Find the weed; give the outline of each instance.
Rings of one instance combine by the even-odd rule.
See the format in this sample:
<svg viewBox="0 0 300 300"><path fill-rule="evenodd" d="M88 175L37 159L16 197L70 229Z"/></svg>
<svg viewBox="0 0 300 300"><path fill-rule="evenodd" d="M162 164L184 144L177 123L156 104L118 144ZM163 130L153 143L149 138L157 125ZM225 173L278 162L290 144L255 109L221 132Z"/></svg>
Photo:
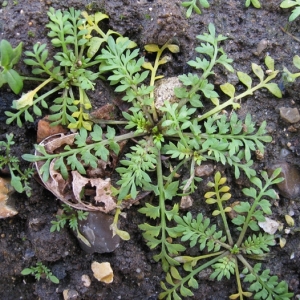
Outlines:
<svg viewBox="0 0 300 300"><path fill-rule="evenodd" d="M28 198L31 194L31 189L28 181L33 174L34 170L30 168L24 170L24 172L21 171L19 166L20 162L18 158L10 154L11 148L15 143L13 140L13 134L6 134L6 141L0 141L0 148L4 148L5 154L0 156L0 168L4 168L6 167L9 169L11 178L11 184L14 189L19 193L26 192Z"/></svg>
<svg viewBox="0 0 300 300"><path fill-rule="evenodd" d="M294 82L300 75L300 72L296 73L292 73L285 67L284 67L282 75L283 84L286 85L287 85ZM294 66L298 69L300 69L300 57L297 55L296 54L293 58L293 62Z"/></svg>
<svg viewBox="0 0 300 300"><path fill-rule="evenodd" d="M300 14L300 0L294 0L296 1L290 0L285 0L281 2L280 7L282 8L286 8L297 7L295 8L294 8L289 18L289 20L290 22L295 20Z"/></svg>
<svg viewBox="0 0 300 300"><path fill-rule="evenodd" d="M75 210L73 209L69 206L65 204L62 205L63 209L63 213L61 214L56 215L57 220L55 221L51 221L52 227L51 225L50 232L60 231L65 226L67 222L72 230L76 233L77 237L88 246L91 246L87 239L81 234L78 228L78 220L84 220L87 218L88 212L84 212L80 210Z"/></svg>
<svg viewBox="0 0 300 300"><path fill-rule="evenodd" d="M49 268L42 264L42 262L38 262L37 261L36 266L31 266L30 268L26 268L22 270L21 274L24 275L34 275L35 277L38 281L42 278L45 278L49 280L54 283L58 284L59 283L59 279L55 276L52 273Z"/></svg>
<svg viewBox="0 0 300 300"><path fill-rule="evenodd" d="M35 44L32 51L26 51L26 63L33 66L34 75L48 75L40 85L13 103L18 113L6 112L8 117L7 123L17 120L17 125L22 126L21 113L27 121L33 121L32 114L41 115L40 106L48 108L45 98L59 91L63 92L49 109L53 112L49 119L55 124L61 124L77 130L73 145L62 145L60 153L53 153L41 145L34 145L39 155L23 154L22 158L31 162L44 161L39 171L45 183L50 177L50 165L67 180L72 170L85 175L87 168L96 168L99 160L108 161L111 153L120 154L120 141L131 140L135 143L130 145L116 169L119 179L112 191L117 201L116 213L111 229L123 239L130 239L129 234L117 228L122 202L139 197L142 191L152 192L158 199L152 203L147 203L138 211L153 220L139 225L147 244L151 249L159 248L154 260L162 264L168 286L163 282L160 298L179 299L177 288L182 296L192 295L190 288L197 288L198 284L194 276L210 265L214 270L210 278L220 280L235 273L238 286L238 294L231 295L231 299L242 298L253 293L255 298L284 299L291 297L285 282L278 283L278 277L269 275L268 269L261 272L261 264L251 266L246 259L245 254L264 255L274 243L274 237L266 234L246 234L248 228L258 232L257 221L264 220L263 213L270 214L270 203L265 198L274 198L274 191L268 187L282 179L276 178L281 170L276 170L270 178L263 171L264 186L252 166L251 152L258 150L264 154L264 143L272 141L266 133L266 121L257 126L249 113L242 121L234 111L229 116L219 113L228 108L239 109L241 101L259 89L266 89L276 96L281 98L281 90L272 80L278 75L272 57L266 56L265 61L268 72L264 72L262 66L252 63L253 78L244 72L237 72L237 76L246 89L238 95L233 84L223 83L219 89L230 98L223 103L214 85L210 83L216 66L233 73L232 61L220 45L227 38L216 34L214 24L209 24L208 32L197 36L200 44L196 49L198 56L188 63L196 72L178 76L182 86L174 90L175 102L166 101L158 107L154 94L156 81L164 76L158 74L159 67L169 62L171 56L179 52L179 46L168 42L161 46L153 44L145 45L145 50L155 54L155 61L147 61L140 56L139 49L131 49L134 43L123 37L115 39L119 34L111 30L104 34L97 24L108 16L101 13L93 15L71 9L65 13L51 8L48 13L51 43L54 47L62 49L49 61L46 45ZM194 220L189 212L185 217L179 217L179 205L173 202L169 209L166 202L174 200L177 196L186 197L194 192L201 178L195 176L195 167L208 160L232 168L237 179L243 171L256 188L243 189L245 195L254 199L251 203L243 201L233 209L238 215L232 222L242 231L236 240L224 215L233 208L223 205L230 198L229 189L220 173L216 173L214 182L208 184L214 191L204 194L208 204L218 204L213 216L220 215L225 229L225 234L200 213ZM94 88L95 80L100 77L108 80L117 93L122 93L122 99L129 107L123 114L124 120L94 120L102 125L93 124L88 113L91 105L86 92ZM76 212L65 206L65 214L57 216L57 221L52 221L51 231L59 230L67 223L79 234L77 219L86 217L84 212ZM207 249L207 254L192 258L178 254L187 248L175 239L180 237L184 241L190 241L190 247L200 243L200 250ZM251 283L248 291L244 291L241 286L238 261L244 265L244 281ZM25 269L26 274L48 274L43 268L35 272L35 268ZM182 277L176 268L183 262L188 275ZM38 94L44 86L55 83L55 87L44 94ZM184 179L177 174L188 169L188 174ZM195 9L196 2L191 0L189 10ZM93 66L100 67L98 72L88 70ZM207 102L212 109L202 109ZM116 124L125 126L120 130L115 128ZM197 265L203 259L208 260L203 264Z"/></svg>

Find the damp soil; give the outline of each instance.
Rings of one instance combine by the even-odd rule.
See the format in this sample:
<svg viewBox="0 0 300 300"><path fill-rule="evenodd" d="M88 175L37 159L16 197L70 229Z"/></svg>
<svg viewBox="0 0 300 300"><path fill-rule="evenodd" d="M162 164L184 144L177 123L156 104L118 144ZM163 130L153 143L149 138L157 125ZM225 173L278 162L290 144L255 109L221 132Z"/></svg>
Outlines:
<svg viewBox="0 0 300 300"><path fill-rule="evenodd" d="M29 198L24 194L13 194L13 198L18 214L14 217L0 220L0 300L37 299L50 300L63 299L63 290L72 290L73 296L68 299L100 299L156 300L160 291L160 282L165 276L160 265L153 260L153 256L157 251L148 248L137 225L147 221L137 210L145 200L127 210L127 217L121 220L121 229L128 231L131 237L130 241L121 241L119 247L112 253L96 254L88 254L81 249L76 238L67 227L58 232L50 233L50 225L62 203L32 178L32 194ZM106 26L117 31L135 41L141 48L147 43L156 43L161 45L171 38L180 46L180 53L172 56L172 61L161 70L165 77L176 76L193 71L186 62L195 57L194 49L198 44L196 36L207 31L208 23L214 23L217 32L229 37L222 45L228 56L234 60L234 69L249 73L251 69L251 62L263 64L265 55L271 55L275 60L277 69L282 70L284 66L295 72L292 62L293 55L299 54L299 41L293 38L300 38L300 19L288 24L289 11L280 9L280 0L262 1L262 9L244 8L244 0L210 1L210 8L204 10L202 15L193 14L190 19L186 19L185 10L178 0L167 1L163 0L101 0L97 1L77 0L62 1L50 0L25 0L17 1L7 0L7 5L0 10L0 39L8 39L14 47L22 40L24 44L24 50L31 50L35 42L46 43L50 46L45 25L48 21L46 13L50 6L56 9L67 9L71 7L92 12L101 11L109 15L110 19L106 22ZM298 82L286 88L282 99L278 99L264 91L260 91L244 100L238 114L242 118L249 112L259 125L265 119L268 124L268 131L272 136L273 142L267 145L264 157L261 161L254 156L254 167L258 172L283 159L299 171L300 165L300 152L299 123L291 125L280 117L279 107L300 108L300 99ZM286 234L287 245L281 249L278 244L271 249L271 256L262 264L281 280L287 280L291 292L300 296L300 249L299 234ZM7 133L13 133L16 144L11 153L19 157L24 153L33 153L33 145L36 141L37 124L25 122L22 128L13 125L6 125L4 111L10 109L11 103L16 96L5 86L0 91L0 140L4 140ZM210 281L209 272L198 275L199 288L190 299L222 300L236 292L234 277L230 280L224 279L220 282ZM293 210L296 226L299 226L300 205L299 198L292 199L281 196L273 210L272 218L284 223L284 216ZM33 277L20 275L23 268L33 265L38 261L43 261L60 280L60 284L54 284L44 279L37 281ZM90 265L93 261L110 262L114 272L114 281L110 284L99 283L93 276ZM90 95L95 109L113 101L115 97L107 83L98 80L95 91ZM209 208L204 204L205 183L213 178L208 177L200 184L194 199L193 214L202 211L209 214ZM230 168L222 168L233 188L233 199L239 199L243 196L240 191L247 181L243 178L236 181ZM235 84L238 91L244 88L237 83L237 77L217 67L214 84L219 85L227 81ZM30 74L30 68L20 63L16 68L23 74ZM88 275L92 282L88 288L83 284L82 275ZM21 168L28 168L28 163L21 160ZM23 90L28 90L33 87L27 82ZM290 35L282 31L282 27L287 28Z"/></svg>

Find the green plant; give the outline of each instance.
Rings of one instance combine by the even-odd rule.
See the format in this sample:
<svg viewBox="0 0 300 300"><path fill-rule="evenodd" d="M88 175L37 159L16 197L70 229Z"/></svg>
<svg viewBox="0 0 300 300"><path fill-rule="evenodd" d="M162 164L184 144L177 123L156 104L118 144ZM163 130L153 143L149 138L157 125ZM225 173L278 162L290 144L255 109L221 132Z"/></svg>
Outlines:
<svg viewBox="0 0 300 300"><path fill-rule="evenodd" d="M186 14L186 16L188 19L191 15L194 10L197 14L201 14L201 8L208 8L209 6L209 2L206 0L191 0L189 1L183 1L181 5L188 8Z"/></svg>
<svg viewBox="0 0 300 300"><path fill-rule="evenodd" d="M251 6L249 5L251 4L256 8L260 8L261 6L261 4L259 0L246 0L245 5L247 7Z"/></svg>
<svg viewBox="0 0 300 300"><path fill-rule="evenodd" d="M31 266L30 268L26 268L22 270L21 274L24 275L34 275L39 282L40 278L45 278L49 280L54 283L58 284L59 283L59 279L55 276L52 273L49 268L42 264L42 262L38 262L37 261L36 266Z"/></svg>
<svg viewBox="0 0 300 300"><path fill-rule="evenodd" d="M0 148L5 150L5 154L0 156L0 168L5 168L6 166L9 170L11 178L11 184L14 189L19 193L26 192L28 198L31 194L31 189L28 181L34 173L34 170L30 168L26 169L22 172L19 165L20 163L19 159L15 156L11 155L11 148L15 143L13 140L13 134L6 134L6 141L0 141Z"/></svg>
<svg viewBox="0 0 300 300"><path fill-rule="evenodd" d="M231 275L235 275L238 289L237 293L230 296L229 299L242 299L250 297L257 299L290 299L294 294L288 292L288 284L283 281L279 282L277 276L271 276L269 269L263 270L261 263L257 263L252 267L248 257L263 260L269 251L269 247L275 245L275 236L265 233L248 233L249 230L259 232L258 221L265 221L264 214L271 214L271 204L268 198L276 199L276 192L269 186L281 182L284 178L277 178L281 170L277 169L269 178L266 172L261 173L265 183L255 175L250 180L254 187L244 188L243 192L245 196L254 200L250 201L242 201L232 207L225 204L231 198L230 187L226 185L226 178L221 176L220 172L215 173L214 182L209 182L208 186L214 190L205 194L206 202L210 205L216 205L217 209L212 212L212 217L220 216L223 224L219 229L217 224L212 224L212 220L200 213L194 219L190 213L183 217L177 215L173 217L177 225L172 230L181 236L181 241L189 243L189 247L198 247L201 252L203 251L207 253L196 257L184 256L176 256L175 260L183 264L183 268L188 274L182 277L173 265L166 277L167 285L162 281L161 286L165 292L160 293L159 299L181 299L177 291L183 296L193 296L191 288L198 288L199 284L195 277L206 268L214 269L209 278L219 281L225 278L229 279ZM231 220L240 232L236 239L234 236L235 229L231 229L227 220L226 213L233 211L238 215ZM247 290L243 290L242 282L251 284Z"/></svg>
<svg viewBox="0 0 300 300"><path fill-rule="evenodd" d="M289 18L290 23L291 22L295 20L300 14L300 1L298 0L292 1L294 0L285 0L281 2L280 7L283 8L290 8L296 6L296 7L292 12Z"/></svg>
<svg viewBox="0 0 300 300"><path fill-rule="evenodd" d="M21 42L16 48L12 48L11 44L6 40L2 39L0 43L0 89L6 82L13 92L17 94L22 90L23 86L23 79L13 68L18 62L21 56L22 52L22 47L23 43Z"/></svg>
<svg viewBox="0 0 300 300"><path fill-rule="evenodd" d="M159 72L159 67L171 60L170 56L179 52L179 47L168 42L162 46L151 44L145 46L145 50L155 54L155 59L151 62L139 56L139 49L129 50L131 41L124 39L116 41L111 35L106 38L107 46L101 49L101 54L94 57L95 64L99 64L99 76L106 77L117 93L122 93L122 100L131 107L122 113L125 120L98 120L101 126L95 124L89 133L83 125L75 136L73 145L61 146L61 153L51 153L41 145L34 145L39 155L24 154L23 158L30 162L43 161L43 165L39 170L44 181L48 181L50 163L66 179L72 169L86 175L86 168L96 168L98 160L108 161L111 153L119 154L120 150L119 142L132 139L133 143L120 161L120 166L115 169L120 177L112 191L117 199L117 209L112 228L115 234L119 234L123 239L128 239L129 235L118 229L117 225L122 203L138 197L142 191L152 192L158 198L158 202L148 203L138 211L153 220L139 225L147 244L151 249L158 248L158 253L154 257L155 261L160 261L165 272L172 272L166 277L180 280L175 267L181 265L176 257L186 248L180 243L172 240L183 234L173 227L171 221L179 221L179 204L170 203L170 209L166 202L174 200L176 196L187 197L196 190L197 184L201 179L195 176L195 167L201 165L205 160L233 168L236 179L242 171L257 185L256 173L252 166L251 153L257 150L264 152L264 143L272 140L266 133L266 121L257 126L249 114L241 121L234 112L228 116L220 113L226 108L239 109L241 100L251 95L258 89L266 89L276 96L281 97L281 89L272 81L279 73L274 67L274 60L267 55L265 62L268 70L265 75L262 67L253 63L254 81L247 73L237 72L238 79L245 85L245 91L237 95L233 85L229 83L222 84L219 89L230 98L223 103L214 85L210 83L216 66L233 73L232 61L219 44L227 38L216 34L214 24L208 24L209 33L196 36L200 43L196 50L198 56L187 64L195 68L195 72L179 76L181 87L176 88L174 92L176 100L172 103L166 101L158 107L154 94L156 80L163 77ZM239 255L242 241L238 241L236 247L229 241L225 252L210 264L226 262L216 262L230 254ZM277 180L275 175L263 187L256 201L255 208L265 202L261 198L268 187ZM114 128L114 124L123 124L128 133L120 133ZM177 174L187 169L189 174L182 179ZM175 299L179 299L176 293L177 285L167 296L173 295ZM182 286L182 295L192 294ZM234 263L230 255L229 268L231 271ZM226 208L219 207L220 215L225 212ZM203 109L204 103L213 107L209 109ZM253 229L251 220L246 224ZM225 244L225 239L217 235L220 240ZM221 188L214 193L224 193ZM271 244L262 237L264 243ZM170 284L177 284L172 279ZM172 52L165 56L166 51ZM220 277L229 275L225 273ZM210 245L209 251L213 250Z"/></svg>
<svg viewBox="0 0 300 300"><path fill-rule="evenodd" d="M282 75L282 78L284 85L287 85L291 83L295 82L296 79L300 76L300 72L296 73L292 73L285 67L284 67ZM293 58L293 62L294 66L298 69L300 69L300 57L297 55L296 54Z"/></svg>
<svg viewBox="0 0 300 300"><path fill-rule="evenodd" d="M51 39L52 47L60 49L53 57L53 59L48 58L48 51L45 44L35 44L32 51L24 51L27 58L23 61L28 65L33 66L32 74L42 76L39 78L25 78L37 81L43 81L39 86L32 91L27 92L18 100L13 101L13 107L18 112L4 112L8 116L7 125L16 120L18 125L22 126L21 116L24 115L26 121L34 122L33 114L40 117L42 113L41 107L47 109L49 105L45 100L49 96L60 91L61 95L55 99L53 104L49 107L51 112L49 119L53 125L61 124L67 126L72 129L77 129L83 127L91 131L92 123L89 119L88 112L91 108L91 104L87 94L88 90L94 90L95 80L99 77L99 73L91 71L90 68L100 62L93 61L93 56L112 34L120 36L116 31L108 30L105 34L97 24L109 16L99 12L94 15L89 15L85 12L81 12L72 8L67 11L55 10L51 7L48 13L50 21L46 26L51 31L47 34ZM46 92L40 94L41 89L48 84L54 84L56 85Z"/></svg>
<svg viewBox="0 0 300 300"><path fill-rule="evenodd" d="M52 227L51 225L50 232L60 231L65 226L67 222L70 227L76 234L78 238L88 246L91 246L89 242L80 232L78 226L78 220L86 220L89 212L85 212L80 210L75 210L73 209L69 206L65 204L62 205L64 211L60 214L56 215L56 221L51 221Z"/></svg>

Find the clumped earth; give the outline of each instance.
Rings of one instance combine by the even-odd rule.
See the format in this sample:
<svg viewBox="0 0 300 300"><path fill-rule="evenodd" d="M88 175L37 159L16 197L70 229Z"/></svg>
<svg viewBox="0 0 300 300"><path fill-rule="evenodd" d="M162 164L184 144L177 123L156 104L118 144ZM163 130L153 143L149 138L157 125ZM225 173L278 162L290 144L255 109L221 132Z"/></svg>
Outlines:
<svg viewBox="0 0 300 300"><path fill-rule="evenodd" d="M159 284L165 275L160 266L152 258L155 250L151 251L146 245L137 226L145 221L134 205L127 212L127 218L121 218L121 229L128 231L131 237L130 241L121 241L119 247L113 253L99 254L88 254L81 249L77 240L69 229L65 228L58 232L50 233L51 223L62 203L32 178L32 194L29 198L24 194L16 194L12 196L19 214L14 217L0 220L0 299L43 299L48 300L63 299L63 291L69 289L70 299L156 299L161 289ZM51 7L64 10L70 7L91 12L102 11L110 16L107 27L117 31L135 41L141 49L148 43L164 44L167 40L172 39L180 46L180 53L173 55L173 60L161 70L165 77L177 76L192 71L186 62L195 57L194 49L197 45L196 35L207 32L208 23L214 23L217 32L229 37L223 46L225 51L234 61L233 65L235 69L250 74L251 62L262 64L267 54L275 59L277 69L282 70L285 66L291 71L296 71L292 63L293 56L299 53L299 41L292 37L300 38L300 19L296 19L292 24L288 22L290 11L280 9L280 0L262 1L262 9L246 8L243 0L210 1L210 8L204 10L201 15L192 14L191 18L187 19L180 0L137 0L91 1L73 0L65 1L49 0L45 1L33 0L9 1L0 11L0 39L8 39L14 47L22 40L24 44L23 49L29 51L36 42L50 44L45 26L48 21L46 11ZM268 145L263 159L254 158L256 171L277 167L278 163L283 169L285 184L280 187L280 198L273 210L272 218L285 224L284 218L285 214L292 214L296 223L295 227L300 227L300 181L296 179L299 175L300 163L300 122L291 123L289 110L283 108L300 109L300 101L298 81L285 88L283 99L278 99L263 91L257 92L243 103L238 113L242 118L248 111L259 125L265 119L268 124L268 131L274 140ZM282 280L286 280L296 299L300 298L300 250L299 233L281 235L288 241L282 249L278 244L271 249L271 255L263 264ZM0 90L0 140L5 140L5 133L13 133L16 144L11 153L19 157L24 153L32 153L33 145L36 141L36 123L25 123L21 129L14 125L6 125L4 111L9 109L16 96L6 86ZM218 282L209 280L209 274L199 273L200 288L194 291L194 299L225 299L236 290L234 278ZM20 273L24 268L34 265L38 261L42 261L61 282L57 285L44 279L37 281L31 276L24 277ZM90 97L95 109L113 101L115 97L107 83L98 80L95 91ZM102 262L110 262L114 272L114 281L110 284L100 283L93 276L91 265L93 261ZM208 209L203 200L205 183L212 178L206 178L199 186L197 193L193 197L196 201L192 211L204 211ZM241 88L235 75L217 70L215 86L227 81L235 85L237 90ZM240 191L246 182L242 179L235 181L229 169L225 171L234 190L233 199L238 199L242 195ZM21 74L30 74L30 68L19 62L17 68ZM85 286L81 275L88 275L92 281L90 286ZM21 160L21 168L28 167L28 163ZM32 87L27 83L23 89L29 91ZM282 29L287 30L290 34L285 33Z"/></svg>

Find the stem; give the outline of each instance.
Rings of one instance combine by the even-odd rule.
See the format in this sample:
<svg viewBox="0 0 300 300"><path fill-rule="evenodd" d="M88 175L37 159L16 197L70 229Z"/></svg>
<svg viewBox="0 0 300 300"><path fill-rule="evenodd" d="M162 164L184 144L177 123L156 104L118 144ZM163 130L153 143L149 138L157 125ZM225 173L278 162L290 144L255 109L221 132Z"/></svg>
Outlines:
<svg viewBox="0 0 300 300"><path fill-rule="evenodd" d="M264 87L266 83L273 79L276 75L273 75L268 77L263 81L262 81L256 86L235 97L231 98L224 103L220 105L217 106L211 110L204 114L200 116L198 116L197 120L200 121L206 119L212 115L216 114L225 108L230 105L232 105L234 106L238 100L243 98L249 95L252 95L254 91ZM277 73L276 74L279 72L277 71L276 70Z"/></svg>
<svg viewBox="0 0 300 300"><path fill-rule="evenodd" d="M240 247L241 243L242 243L246 232L248 228L249 223L257 206L259 201L263 196L265 191L269 186L268 181L267 183L262 189L259 194L255 199L254 202L251 207L249 212L248 213L245 221L237 243L236 242L237 247Z"/></svg>
<svg viewBox="0 0 300 300"><path fill-rule="evenodd" d="M65 157L73 155L75 153L79 153L83 151L89 151L93 149L95 147L100 144L107 145L111 141L107 139L102 141L95 143L90 144L83 147L77 148L72 149L67 151L55 154L50 154L46 153L46 155L42 156L35 156L35 159L30 161L34 162L46 160L55 158L60 157ZM135 134L135 132L131 132L129 133L114 137L114 141L117 142L139 136L143 136L144 134L145 133Z"/></svg>
<svg viewBox="0 0 300 300"><path fill-rule="evenodd" d="M166 238L166 229L165 231L166 225L165 202L164 186L163 181L163 175L162 168L161 157L160 149L157 149L157 176L157 181L159 193L159 199L160 215L161 235L161 242L162 240L161 247L161 253L167 253L165 244Z"/></svg>
<svg viewBox="0 0 300 300"><path fill-rule="evenodd" d="M219 187L219 183L216 182L215 186L215 190L216 194L218 207L221 214L221 215L225 229L228 240L229 245L232 246L233 246L233 241L229 228L227 220L222 203L221 197L220 196Z"/></svg>
<svg viewBox="0 0 300 300"><path fill-rule="evenodd" d="M235 270L236 280L238 287L238 291L240 300L243 300L243 295L242 291L243 292L240 278L240 274L239 271L237 258L234 255L235 265Z"/></svg>
<svg viewBox="0 0 300 300"><path fill-rule="evenodd" d="M230 253L229 251L222 252L224 253L220 255L211 260L195 269L190 272L188 276L184 277L178 284L174 285L174 287L168 291L170 291L170 294L174 291L178 289L178 288L189 280L193 277L199 273L203 270L207 268L218 261L222 258L229 255Z"/></svg>

